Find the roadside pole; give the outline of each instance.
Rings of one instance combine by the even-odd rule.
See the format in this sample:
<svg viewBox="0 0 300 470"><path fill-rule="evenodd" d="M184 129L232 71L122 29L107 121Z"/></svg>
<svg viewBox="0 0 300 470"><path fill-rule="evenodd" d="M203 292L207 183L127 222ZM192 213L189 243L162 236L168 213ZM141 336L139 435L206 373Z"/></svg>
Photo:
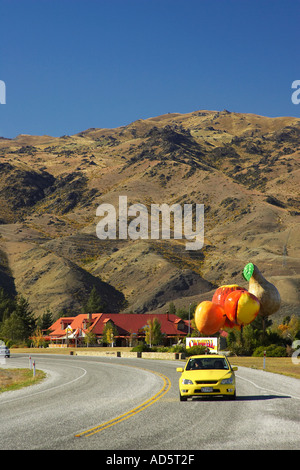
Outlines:
<svg viewBox="0 0 300 470"><path fill-rule="evenodd" d="M264 351L263 362L263 368L265 371L266 361L266 351Z"/></svg>
<svg viewBox="0 0 300 470"><path fill-rule="evenodd" d="M36 374L35 365L35 361L33 361L33 376L34 378Z"/></svg>
<svg viewBox="0 0 300 470"><path fill-rule="evenodd" d="M31 356L29 356L29 365L31 371L32 369L32 363Z"/></svg>

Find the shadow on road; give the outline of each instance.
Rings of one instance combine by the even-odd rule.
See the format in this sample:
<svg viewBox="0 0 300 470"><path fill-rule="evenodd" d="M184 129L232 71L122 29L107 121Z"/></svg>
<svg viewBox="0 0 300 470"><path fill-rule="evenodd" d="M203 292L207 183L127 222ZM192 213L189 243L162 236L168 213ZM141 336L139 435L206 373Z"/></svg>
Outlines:
<svg viewBox="0 0 300 470"><path fill-rule="evenodd" d="M291 398L291 397L287 395L283 395L268 394L264 395L246 395L236 396L236 400L230 400L231 402L242 401L262 401L274 399L282 399ZM229 400L221 396L205 396L201 397L193 397L193 401L229 401Z"/></svg>
<svg viewBox="0 0 300 470"><path fill-rule="evenodd" d="M284 395L273 395L267 394L265 395L256 395L242 396L238 396L236 397L236 401L258 401L274 399L285 398L291 398L290 396Z"/></svg>

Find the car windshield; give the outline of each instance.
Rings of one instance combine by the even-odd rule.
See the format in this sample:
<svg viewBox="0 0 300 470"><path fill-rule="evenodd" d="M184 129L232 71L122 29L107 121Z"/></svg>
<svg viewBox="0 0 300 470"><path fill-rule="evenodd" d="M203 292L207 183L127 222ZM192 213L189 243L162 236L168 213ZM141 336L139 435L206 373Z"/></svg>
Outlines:
<svg viewBox="0 0 300 470"><path fill-rule="evenodd" d="M218 358L208 357L206 358L202 358L190 359L186 367L186 370L199 370L218 369L226 369L228 370L229 368L228 364L224 358Z"/></svg>

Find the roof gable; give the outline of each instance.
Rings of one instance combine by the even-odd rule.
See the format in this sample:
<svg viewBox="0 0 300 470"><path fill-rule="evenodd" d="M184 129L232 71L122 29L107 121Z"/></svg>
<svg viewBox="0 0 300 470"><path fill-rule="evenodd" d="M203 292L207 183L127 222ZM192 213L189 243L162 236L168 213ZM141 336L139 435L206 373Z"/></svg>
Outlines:
<svg viewBox="0 0 300 470"><path fill-rule="evenodd" d="M103 314L93 314L88 318L87 314L80 314L75 317L62 317L55 322L50 328L51 332L50 333L50 337L62 336L65 332L65 328L69 325L73 331L77 329L87 330L93 328L101 316ZM64 326L64 329L62 329L62 321Z"/></svg>

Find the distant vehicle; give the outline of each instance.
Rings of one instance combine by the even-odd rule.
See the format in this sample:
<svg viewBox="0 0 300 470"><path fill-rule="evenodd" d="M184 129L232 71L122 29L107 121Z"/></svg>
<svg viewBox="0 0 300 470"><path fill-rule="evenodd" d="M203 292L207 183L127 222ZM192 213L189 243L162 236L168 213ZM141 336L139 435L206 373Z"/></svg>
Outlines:
<svg viewBox="0 0 300 470"><path fill-rule="evenodd" d="M239 368L231 366L226 356L213 354L215 355L203 355L191 356L187 362L184 368L176 368L177 372L182 372L179 382L179 387L180 401L184 401L195 396L199 397L208 396L215 396L222 395L229 399L236 399L236 391L235 376L234 372Z"/></svg>
<svg viewBox="0 0 300 470"><path fill-rule="evenodd" d="M0 345L0 357L2 357L9 358L10 356L10 351L8 347L4 345Z"/></svg>

